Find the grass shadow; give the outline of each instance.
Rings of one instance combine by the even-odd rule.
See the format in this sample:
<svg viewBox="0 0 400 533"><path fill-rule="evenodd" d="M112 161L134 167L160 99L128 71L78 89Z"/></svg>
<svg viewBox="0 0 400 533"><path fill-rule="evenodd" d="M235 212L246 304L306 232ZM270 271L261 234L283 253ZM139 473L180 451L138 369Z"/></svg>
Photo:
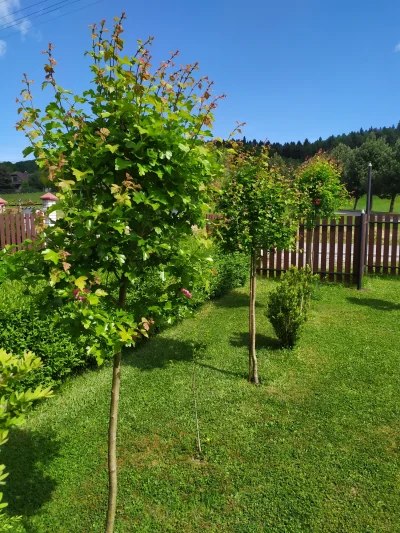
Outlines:
<svg viewBox="0 0 400 533"><path fill-rule="evenodd" d="M220 298L213 300L215 306L225 308L232 308L249 307L249 295L241 293L233 291ZM266 306L256 301L256 308L263 308Z"/></svg>
<svg viewBox="0 0 400 533"><path fill-rule="evenodd" d="M171 361L176 362L180 361L187 362L192 362L194 353L197 360L201 358L203 353L207 345L203 343L177 340L161 336L162 335L156 335L145 342L140 346L130 352L128 356L124 359L124 364L133 366L143 371L147 371L157 368L164 368L168 366Z"/></svg>
<svg viewBox="0 0 400 533"><path fill-rule="evenodd" d="M200 362L197 362L197 365L223 374L225 375L237 377L247 379L247 374L244 370L244 372L237 372L229 370L218 368L208 364Z"/></svg>
<svg viewBox="0 0 400 533"><path fill-rule="evenodd" d="M348 297L347 299L349 303L372 308L373 309L381 311L391 311L400 310L400 304L384 300L371 298L360 298Z"/></svg>
<svg viewBox="0 0 400 533"><path fill-rule="evenodd" d="M56 486L56 481L44 472L44 465L52 461L59 453L61 443L56 440L54 432L41 433L24 429L14 429L10 432L9 441L1 448L1 460L6 466L6 470L9 474L4 489L4 501L8 502L7 512L11 515L19 515L30 516L35 514L45 503L49 501Z"/></svg>
<svg viewBox="0 0 400 533"><path fill-rule="evenodd" d="M282 348L282 347L278 339L261 334L256 333L256 349L264 348L266 347L272 350L278 350ZM235 347L248 347L249 343L249 333L247 332L233 334L230 340L230 344Z"/></svg>

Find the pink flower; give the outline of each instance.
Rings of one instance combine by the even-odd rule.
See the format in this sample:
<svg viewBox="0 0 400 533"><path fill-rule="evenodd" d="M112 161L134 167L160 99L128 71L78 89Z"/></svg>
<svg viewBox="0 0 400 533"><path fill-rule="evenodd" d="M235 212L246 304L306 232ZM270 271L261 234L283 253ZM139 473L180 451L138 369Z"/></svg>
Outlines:
<svg viewBox="0 0 400 533"><path fill-rule="evenodd" d="M180 291L182 293L189 299L193 298L192 297L192 294L186 289L185 288L181 288Z"/></svg>
<svg viewBox="0 0 400 533"><path fill-rule="evenodd" d="M320 199L316 199L315 202L316 205L319 205L321 201Z"/></svg>
<svg viewBox="0 0 400 533"><path fill-rule="evenodd" d="M81 291L80 289L75 289L73 292L74 295L76 300L83 301L87 300L86 299L83 295L81 295L82 292L86 293L88 293L90 292L89 289L85 288Z"/></svg>

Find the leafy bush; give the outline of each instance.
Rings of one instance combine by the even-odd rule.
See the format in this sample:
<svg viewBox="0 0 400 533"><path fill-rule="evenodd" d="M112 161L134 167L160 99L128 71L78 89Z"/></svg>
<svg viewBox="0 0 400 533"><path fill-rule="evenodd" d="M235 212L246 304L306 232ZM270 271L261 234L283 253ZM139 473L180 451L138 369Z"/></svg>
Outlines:
<svg viewBox="0 0 400 533"><path fill-rule="evenodd" d="M94 363L94 359L88 356L86 350L87 340L78 335L74 336L67 323L63 322L62 308L57 307L57 302L50 299L45 308L38 300L40 293L40 287L35 291L28 294L23 282L9 281L0 285L0 347L17 354L21 354L27 351L32 351L42 359L43 366L33 373L26 377L26 386L36 386L39 382L47 386L59 384L66 377L74 371ZM56 322L55 317L60 318Z"/></svg>
<svg viewBox="0 0 400 533"><path fill-rule="evenodd" d="M307 320L310 299L312 294L314 281L318 277L313 275L309 266L308 266L303 269L292 267L282 277L280 282L270 293L266 315L270 321L278 338L284 347L293 347L298 339L303 325Z"/></svg>
<svg viewBox="0 0 400 533"><path fill-rule="evenodd" d="M213 260L212 268L213 270L213 275L210 281L210 297L212 298L221 296L230 290L244 286L248 280L250 267L249 260L247 255L239 252L227 253L215 246L211 253Z"/></svg>

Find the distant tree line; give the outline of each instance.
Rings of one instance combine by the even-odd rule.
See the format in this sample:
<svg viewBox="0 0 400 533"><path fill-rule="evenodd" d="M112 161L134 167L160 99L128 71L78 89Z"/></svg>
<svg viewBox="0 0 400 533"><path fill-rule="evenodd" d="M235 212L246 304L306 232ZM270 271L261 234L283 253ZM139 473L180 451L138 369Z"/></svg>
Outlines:
<svg viewBox="0 0 400 533"><path fill-rule="evenodd" d="M285 166L289 172L305 160L313 156L320 151L328 152L337 160L340 167L343 182L354 199L354 209L357 209L359 199L366 193L368 169L368 164L372 162L373 170L373 194L382 198L390 199L389 211L393 211L396 197L400 192L400 121L397 126L378 128L361 129L357 132L328 137L325 141L320 137L317 141L311 142L307 139L303 142L271 143L267 141L247 140L245 136L242 141L249 147L261 147L266 145L270 147L271 161L281 167Z"/></svg>

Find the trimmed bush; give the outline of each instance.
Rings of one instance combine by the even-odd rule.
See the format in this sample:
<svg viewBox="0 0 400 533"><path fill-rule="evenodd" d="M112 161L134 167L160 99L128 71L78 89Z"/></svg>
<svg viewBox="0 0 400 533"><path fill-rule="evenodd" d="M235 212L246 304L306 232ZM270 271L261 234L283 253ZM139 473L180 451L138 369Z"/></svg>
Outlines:
<svg viewBox="0 0 400 533"><path fill-rule="evenodd" d="M281 277L281 280L275 288L270 292L266 315L270 321L278 338L284 347L292 348L297 341L300 335L302 327L307 320L311 295L313 291L313 285L318 276L313 276L310 267L308 266L303 269L292 267Z"/></svg>
<svg viewBox="0 0 400 533"><path fill-rule="evenodd" d="M59 385L70 373L96 363L94 359L88 356L86 352L87 338L76 336L63 321L62 308L58 308L56 303L42 311L37 301L40 289L32 294L26 293L23 282L13 282L7 281L0 286L0 346L6 350L18 354L22 354L26 351L31 351L41 358L43 365L38 371L27 376L25 382L25 387L33 387L40 383L49 386Z"/></svg>

